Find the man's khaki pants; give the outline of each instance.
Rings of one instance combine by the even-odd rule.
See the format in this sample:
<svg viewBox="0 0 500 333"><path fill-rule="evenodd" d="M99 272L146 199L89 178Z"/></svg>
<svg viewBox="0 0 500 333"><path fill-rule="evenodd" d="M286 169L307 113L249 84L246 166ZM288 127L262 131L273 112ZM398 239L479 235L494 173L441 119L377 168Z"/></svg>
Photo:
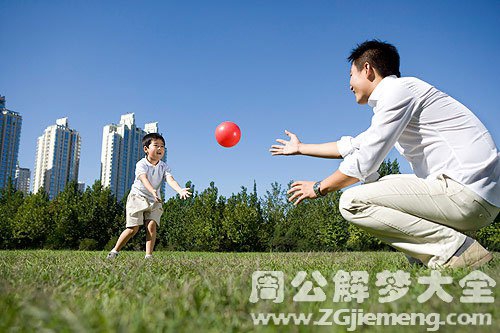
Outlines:
<svg viewBox="0 0 500 333"><path fill-rule="evenodd" d="M500 209L492 205L464 186L445 175L440 176L434 180L427 180L418 178L414 175L389 175L376 182L353 187L348 189L342 194L339 205L341 213L346 220L358 226L377 238L412 257L419 259L430 268L437 268L447 262L464 242L467 236L460 232L477 230L493 222Z"/></svg>

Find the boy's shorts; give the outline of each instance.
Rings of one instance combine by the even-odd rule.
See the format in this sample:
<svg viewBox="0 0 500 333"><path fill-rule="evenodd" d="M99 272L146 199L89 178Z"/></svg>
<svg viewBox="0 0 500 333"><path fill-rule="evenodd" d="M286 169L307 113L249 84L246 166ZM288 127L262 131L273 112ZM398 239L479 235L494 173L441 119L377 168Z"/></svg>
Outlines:
<svg viewBox="0 0 500 333"><path fill-rule="evenodd" d="M159 227L160 225L160 219L163 212L162 203L156 202L151 204L147 199L139 195L133 194L129 194L127 198L126 207L126 228L143 225L145 220L154 220Z"/></svg>

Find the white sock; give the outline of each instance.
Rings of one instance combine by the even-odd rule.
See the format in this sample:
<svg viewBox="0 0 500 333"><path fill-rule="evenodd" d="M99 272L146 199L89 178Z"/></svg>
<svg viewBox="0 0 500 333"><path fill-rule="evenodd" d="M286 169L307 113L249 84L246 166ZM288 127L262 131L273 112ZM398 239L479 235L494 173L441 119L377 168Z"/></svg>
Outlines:
<svg viewBox="0 0 500 333"><path fill-rule="evenodd" d="M154 255L150 254L146 254L145 257L145 259L150 258Z"/></svg>

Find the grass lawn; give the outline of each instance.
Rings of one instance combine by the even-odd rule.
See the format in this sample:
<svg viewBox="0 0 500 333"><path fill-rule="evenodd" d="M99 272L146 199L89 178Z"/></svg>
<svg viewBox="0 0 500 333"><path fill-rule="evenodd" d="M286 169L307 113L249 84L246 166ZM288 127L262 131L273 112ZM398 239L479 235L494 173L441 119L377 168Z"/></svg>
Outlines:
<svg viewBox="0 0 500 333"><path fill-rule="evenodd" d="M491 325L441 325L439 332L500 332L498 286L485 289L493 291L495 303L464 303L459 300L465 290L458 284L471 270L445 270L440 274L453 278L452 283L441 286L453 298L449 304L435 295L421 304L416 298L426 292L428 285L418 283L418 277L430 276L432 270L408 265L403 255L395 252L279 253L204 253L156 252L153 261L145 261L143 252L122 252L115 261L106 261L104 252L58 251L41 250L37 251L0 251L0 332L268 332L347 332L350 326L347 321L351 315L391 313L423 313L431 324L402 326L365 325L356 328L356 332L426 332L428 328L435 328L436 313L441 314L441 322L452 313L465 314L456 316L451 320L467 322L474 313L488 313L492 319ZM355 300L348 302L334 302L336 287L333 278L340 269L348 272L367 271L369 275L368 290L369 296L360 303ZM379 292L383 287L376 286L376 274L385 270L395 272L399 269L410 274L411 283L406 294L395 301L384 303L379 302ZM275 303L267 298L261 289L258 294L259 298L254 304L249 300L252 290L252 272L259 271L283 271L283 302ZM293 287L292 282L300 270L309 273L303 282L312 281L314 287L320 287L326 297L325 301L299 302L292 300L303 284ZM312 320L307 324L262 324L254 325L252 314L311 314ZM500 254L495 252L495 259L480 271L500 283ZM326 285L310 276L313 271L319 271L325 279ZM332 324L335 311L341 314L338 319L346 325ZM328 314L325 326L312 324Z"/></svg>

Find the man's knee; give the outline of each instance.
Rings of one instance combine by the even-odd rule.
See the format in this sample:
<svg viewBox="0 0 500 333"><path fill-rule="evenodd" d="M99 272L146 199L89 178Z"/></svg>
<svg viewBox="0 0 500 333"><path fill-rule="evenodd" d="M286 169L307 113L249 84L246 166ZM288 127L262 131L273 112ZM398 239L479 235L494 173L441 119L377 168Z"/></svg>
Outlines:
<svg viewBox="0 0 500 333"><path fill-rule="evenodd" d="M363 186L357 186L348 189L344 191L339 200L339 210L342 216L348 221L354 223L356 219L353 217L357 214L362 210L367 207L368 203L366 196L364 192Z"/></svg>
<svg viewBox="0 0 500 333"><path fill-rule="evenodd" d="M347 221L351 221L354 213L353 208L353 202L355 198L355 193L357 192L353 190L356 188L352 188L345 190L342 194L339 200L339 210L341 214Z"/></svg>

